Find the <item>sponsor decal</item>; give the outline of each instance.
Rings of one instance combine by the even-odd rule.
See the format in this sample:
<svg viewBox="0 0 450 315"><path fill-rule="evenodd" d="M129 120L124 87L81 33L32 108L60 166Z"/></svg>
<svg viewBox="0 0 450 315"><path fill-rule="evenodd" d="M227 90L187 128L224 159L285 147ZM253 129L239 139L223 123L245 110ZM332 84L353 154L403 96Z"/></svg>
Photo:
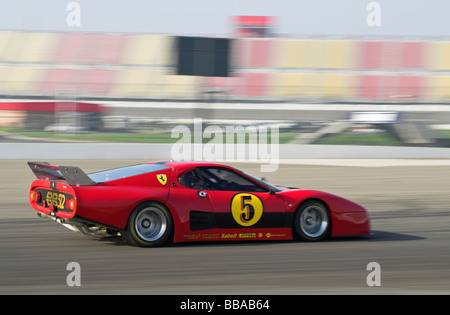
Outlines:
<svg viewBox="0 0 450 315"><path fill-rule="evenodd" d="M256 233L240 233L239 236L239 238L243 238L250 239L256 238Z"/></svg>
<svg viewBox="0 0 450 315"><path fill-rule="evenodd" d="M190 240L207 239L219 239L219 234L215 234L209 233L207 234L187 234L183 235L184 238Z"/></svg>
<svg viewBox="0 0 450 315"><path fill-rule="evenodd" d="M205 239L217 239L219 238L219 234L202 234L202 238Z"/></svg>
<svg viewBox="0 0 450 315"><path fill-rule="evenodd" d="M266 233L266 237L268 238L275 237L284 237L287 235L283 234L278 234Z"/></svg>
<svg viewBox="0 0 450 315"><path fill-rule="evenodd" d="M185 239L191 240L195 240L199 238L200 236L200 234L187 234L183 235Z"/></svg>

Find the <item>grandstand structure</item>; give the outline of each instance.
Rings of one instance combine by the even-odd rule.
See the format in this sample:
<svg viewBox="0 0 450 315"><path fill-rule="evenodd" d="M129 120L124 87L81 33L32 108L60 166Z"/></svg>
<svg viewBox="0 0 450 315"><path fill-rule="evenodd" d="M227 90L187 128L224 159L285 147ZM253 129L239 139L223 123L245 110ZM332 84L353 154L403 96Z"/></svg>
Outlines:
<svg viewBox="0 0 450 315"><path fill-rule="evenodd" d="M0 94L3 98L18 97L34 98L38 97L51 98L66 94L75 95L79 100L92 98L113 100L118 99L159 100L197 100L209 97L226 100L306 102L399 102L446 103L450 101L450 41L390 39L374 40L362 39L294 38L233 38L230 57L231 72L229 77L207 77L180 75L175 74L174 36L157 34L115 34L44 32L6 30L0 32Z"/></svg>

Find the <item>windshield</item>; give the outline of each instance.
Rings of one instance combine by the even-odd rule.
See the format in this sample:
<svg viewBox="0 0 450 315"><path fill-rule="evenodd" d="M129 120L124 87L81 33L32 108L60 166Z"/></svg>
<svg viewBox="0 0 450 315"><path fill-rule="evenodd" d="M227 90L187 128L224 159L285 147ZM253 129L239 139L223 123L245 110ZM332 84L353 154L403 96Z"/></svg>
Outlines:
<svg viewBox="0 0 450 315"><path fill-rule="evenodd" d="M129 177L143 174L158 171L169 168L169 167L163 165L157 164L137 164L139 165L134 165L103 171L92 173L87 175L93 180L98 183L106 182Z"/></svg>

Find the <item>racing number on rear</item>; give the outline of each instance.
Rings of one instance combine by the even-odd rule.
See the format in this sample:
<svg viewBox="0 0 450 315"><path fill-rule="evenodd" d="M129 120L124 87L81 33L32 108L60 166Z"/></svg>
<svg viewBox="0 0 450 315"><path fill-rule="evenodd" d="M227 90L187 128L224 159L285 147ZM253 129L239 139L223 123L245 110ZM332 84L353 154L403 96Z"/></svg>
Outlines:
<svg viewBox="0 0 450 315"><path fill-rule="evenodd" d="M262 202L258 196L246 193L239 193L234 195L231 202L231 210L233 217L236 222L242 226L251 226L255 224L259 221L262 216L263 212L263 206Z"/></svg>
<svg viewBox="0 0 450 315"><path fill-rule="evenodd" d="M52 205L53 205L59 208L60 209L64 209L65 201L65 195L60 193L49 191L46 196L46 201L49 206Z"/></svg>

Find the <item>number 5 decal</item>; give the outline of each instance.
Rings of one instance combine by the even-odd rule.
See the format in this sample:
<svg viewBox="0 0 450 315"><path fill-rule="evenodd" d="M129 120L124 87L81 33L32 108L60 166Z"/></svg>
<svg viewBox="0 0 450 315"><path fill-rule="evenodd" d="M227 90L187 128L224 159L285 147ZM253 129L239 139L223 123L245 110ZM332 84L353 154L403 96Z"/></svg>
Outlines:
<svg viewBox="0 0 450 315"><path fill-rule="evenodd" d="M262 202L258 196L246 193L239 193L234 195L231 202L231 210L233 217L236 222L242 226L251 226L255 224L259 221L262 216L263 212L263 206Z"/></svg>

